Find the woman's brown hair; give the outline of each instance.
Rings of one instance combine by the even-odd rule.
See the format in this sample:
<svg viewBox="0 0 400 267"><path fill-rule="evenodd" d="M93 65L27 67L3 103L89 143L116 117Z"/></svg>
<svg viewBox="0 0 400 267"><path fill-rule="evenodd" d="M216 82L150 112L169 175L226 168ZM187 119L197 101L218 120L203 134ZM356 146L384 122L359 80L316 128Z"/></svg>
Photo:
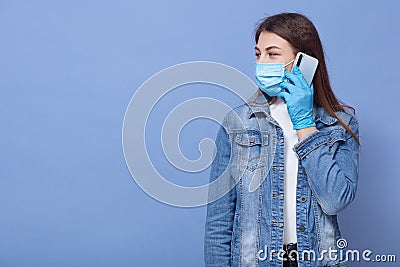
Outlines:
<svg viewBox="0 0 400 267"><path fill-rule="evenodd" d="M296 53L300 51L305 53L318 59L319 63L313 80L314 92L314 100L317 105L321 106L332 116L336 118L358 143L360 146L360 143L357 137L347 124L346 124L334 113L338 111L345 112L345 107L352 109L355 116L355 109L352 107L339 102L339 101L334 94L330 83L325 61L325 58L323 49L318 32L312 22L306 16L296 13L281 13L266 18L261 21L258 26L255 33L255 42L258 43L259 36L264 30L278 35L290 43L294 49Z"/></svg>

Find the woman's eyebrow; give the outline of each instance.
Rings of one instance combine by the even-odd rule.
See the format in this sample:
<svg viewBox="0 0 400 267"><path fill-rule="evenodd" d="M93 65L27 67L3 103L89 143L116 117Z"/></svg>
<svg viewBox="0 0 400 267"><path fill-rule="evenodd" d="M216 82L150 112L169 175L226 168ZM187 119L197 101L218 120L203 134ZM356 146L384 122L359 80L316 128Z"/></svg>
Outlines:
<svg viewBox="0 0 400 267"><path fill-rule="evenodd" d="M273 45L275 46L270 46L265 49L265 51L267 51L271 49L277 49L281 50L281 48L277 46ZM259 51L261 50L257 47L253 48L256 50L260 50Z"/></svg>

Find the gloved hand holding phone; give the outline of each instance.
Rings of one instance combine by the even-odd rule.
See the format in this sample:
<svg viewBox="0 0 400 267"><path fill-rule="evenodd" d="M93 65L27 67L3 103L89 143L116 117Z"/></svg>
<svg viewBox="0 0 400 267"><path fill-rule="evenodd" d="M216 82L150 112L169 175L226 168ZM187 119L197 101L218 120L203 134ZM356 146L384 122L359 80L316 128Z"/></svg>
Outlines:
<svg viewBox="0 0 400 267"><path fill-rule="evenodd" d="M284 99L286 103L289 115L291 118L294 130L296 130L311 127L316 125L313 118L313 106L314 92L313 85L309 86L298 67L295 65L293 68L292 72L285 70L285 75L291 82L284 81L280 83L280 87L289 91L289 92L281 91L277 96Z"/></svg>

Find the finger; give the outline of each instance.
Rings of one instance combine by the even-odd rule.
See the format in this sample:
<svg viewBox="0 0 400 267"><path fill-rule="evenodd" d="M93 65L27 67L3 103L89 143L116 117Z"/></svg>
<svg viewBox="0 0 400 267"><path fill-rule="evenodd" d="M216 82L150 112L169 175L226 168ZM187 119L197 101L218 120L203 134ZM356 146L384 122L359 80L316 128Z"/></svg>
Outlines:
<svg viewBox="0 0 400 267"><path fill-rule="evenodd" d="M293 69L293 73L299 80L301 82L302 88L308 88L309 86L302 73L298 66L295 65Z"/></svg>
<svg viewBox="0 0 400 267"><path fill-rule="evenodd" d="M311 91L313 95L314 93L314 89L313 84L312 82L310 89L311 87Z"/></svg>
<svg viewBox="0 0 400 267"><path fill-rule="evenodd" d="M290 94L292 94L297 90L298 90L296 86L288 82L284 82L286 81L280 83L280 87L288 90Z"/></svg>
<svg viewBox="0 0 400 267"><path fill-rule="evenodd" d="M285 73L285 77L287 77L293 84L297 86L301 86L301 83L298 77L293 73L286 70L285 69L284 75Z"/></svg>
<svg viewBox="0 0 400 267"><path fill-rule="evenodd" d="M286 92L282 91L277 95L277 96L285 100L286 102L287 100L290 96L290 94Z"/></svg>

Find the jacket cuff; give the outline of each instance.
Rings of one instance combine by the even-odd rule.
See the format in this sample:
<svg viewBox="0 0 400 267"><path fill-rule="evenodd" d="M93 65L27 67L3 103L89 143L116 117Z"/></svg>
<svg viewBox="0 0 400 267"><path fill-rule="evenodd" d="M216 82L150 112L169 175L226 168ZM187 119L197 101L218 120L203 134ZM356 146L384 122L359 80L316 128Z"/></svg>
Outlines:
<svg viewBox="0 0 400 267"><path fill-rule="evenodd" d="M297 154L298 159L300 159L300 160L304 158L312 151L316 148L325 143L326 143L326 133L322 132L317 129L309 133L305 136L297 143L293 146L292 150Z"/></svg>

